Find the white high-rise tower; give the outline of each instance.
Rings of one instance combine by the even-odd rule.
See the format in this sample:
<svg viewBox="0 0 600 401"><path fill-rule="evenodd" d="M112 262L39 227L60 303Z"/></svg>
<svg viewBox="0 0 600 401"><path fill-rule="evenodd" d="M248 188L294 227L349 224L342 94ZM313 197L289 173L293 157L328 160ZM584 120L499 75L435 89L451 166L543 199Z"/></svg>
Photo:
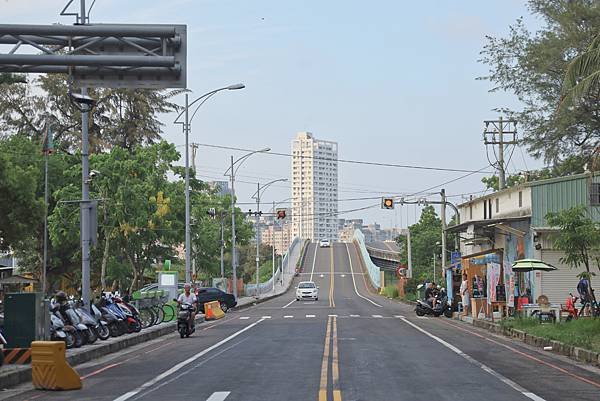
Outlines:
<svg viewBox="0 0 600 401"><path fill-rule="evenodd" d="M338 200L338 146L336 142L316 140L310 132L299 132L292 143L292 227L293 235L312 240L326 239L337 240L338 230L337 224Z"/></svg>

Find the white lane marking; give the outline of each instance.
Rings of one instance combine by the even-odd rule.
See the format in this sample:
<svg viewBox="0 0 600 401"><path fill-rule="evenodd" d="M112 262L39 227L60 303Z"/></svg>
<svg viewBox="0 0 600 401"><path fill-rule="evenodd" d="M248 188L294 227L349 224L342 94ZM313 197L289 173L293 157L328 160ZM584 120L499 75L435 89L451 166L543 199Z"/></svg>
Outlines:
<svg viewBox="0 0 600 401"><path fill-rule="evenodd" d="M271 319L271 316L262 316L261 319Z"/></svg>
<svg viewBox="0 0 600 401"><path fill-rule="evenodd" d="M324 274L320 274L320 278L324 278Z"/></svg>
<svg viewBox="0 0 600 401"><path fill-rule="evenodd" d="M306 318L314 318L315 316L316 315L308 314L307 313Z"/></svg>
<svg viewBox="0 0 600 401"><path fill-rule="evenodd" d="M338 317L338 315L336 314L329 314L328 317Z"/></svg>
<svg viewBox="0 0 600 401"><path fill-rule="evenodd" d="M284 315L283 318L285 319L292 318L295 316L291 315Z"/></svg>
<svg viewBox="0 0 600 401"><path fill-rule="evenodd" d="M351 314L350 317L360 317L360 315L356 314Z"/></svg>
<svg viewBox="0 0 600 401"><path fill-rule="evenodd" d="M216 392L212 394L206 401L223 401L229 396L230 392Z"/></svg>
<svg viewBox="0 0 600 401"><path fill-rule="evenodd" d="M430 319L428 317L424 316L417 316L417 319Z"/></svg>
<svg viewBox="0 0 600 401"><path fill-rule="evenodd" d="M142 391L147 389L169 376L181 370L186 366L210 352L216 349L262 322L265 319L261 319L234 333L228 337L209 347L187 359L179 363L138 387L133 390L128 392L117 398L113 401L125 401L135 396Z"/></svg>
<svg viewBox="0 0 600 401"><path fill-rule="evenodd" d="M242 320L247 320L250 318L247 316L243 316L238 319Z"/></svg>
<svg viewBox="0 0 600 401"><path fill-rule="evenodd" d="M546 401L546 400L527 390L508 378L499 373L468 355L455 346L438 337L404 318L400 319L415 329L433 339L465 359L470 363L480 368L523 395L535 401Z"/></svg>
<svg viewBox="0 0 600 401"><path fill-rule="evenodd" d="M376 306L378 307L382 307L382 305L380 305L368 298L360 294L357 289L356 282L354 277L354 273L353 268L351 256L349 252L348 244L347 243L345 244L349 260L349 261L351 272L352 279L355 292L359 297L364 299Z"/></svg>
<svg viewBox="0 0 600 401"><path fill-rule="evenodd" d="M523 392L523 396L524 395L529 398L535 401L545 401L544 399L540 397L533 393L529 392Z"/></svg>
<svg viewBox="0 0 600 401"><path fill-rule="evenodd" d="M315 251L313 256L313 260L312 267L310 275L310 280L308 281L313 281L313 276L316 262L316 258L318 247L315 243ZM321 277L323 277L322 275Z"/></svg>
<svg viewBox="0 0 600 401"><path fill-rule="evenodd" d="M372 315L373 318L381 318L384 316L380 315Z"/></svg>
<svg viewBox="0 0 600 401"><path fill-rule="evenodd" d="M345 274L341 274L341 276L343 279L346 275Z"/></svg>
<svg viewBox="0 0 600 401"><path fill-rule="evenodd" d="M282 307L282 308L286 308L295 302L297 301L294 299L293 300L289 302L289 303Z"/></svg>
<svg viewBox="0 0 600 401"><path fill-rule="evenodd" d="M399 315L394 315L395 318L400 318L401 319L405 318L405 316Z"/></svg>

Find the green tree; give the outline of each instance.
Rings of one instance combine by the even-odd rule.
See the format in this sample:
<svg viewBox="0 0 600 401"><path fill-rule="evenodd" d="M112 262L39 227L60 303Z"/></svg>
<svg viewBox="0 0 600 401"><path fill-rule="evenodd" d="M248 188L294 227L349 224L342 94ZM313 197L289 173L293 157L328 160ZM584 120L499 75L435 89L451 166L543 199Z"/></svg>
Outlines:
<svg viewBox="0 0 600 401"><path fill-rule="evenodd" d="M563 87L565 97L562 105L569 106L580 101L585 101L592 93L600 91L600 33L592 42L586 51L580 54L572 60L567 69Z"/></svg>
<svg viewBox="0 0 600 401"><path fill-rule="evenodd" d="M432 265L434 252L439 256L440 252L440 247L436 243L441 241L442 226L441 220L437 215L433 206L429 205L422 209L420 218L418 222L410 226L413 274L413 280L409 284L409 288L414 288L414 284L422 281L427 278L431 279L433 267ZM401 262L406 264L408 259L406 237L400 236L397 240L401 250ZM440 276L434 279L439 280ZM441 273L439 268L437 273ZM437 263L440 263L438 258Z"/></svg>
<svg viewBox="0 0 600 401"><path fill-rule="evenodd" d="M519 121L519 125L525 134L523 140L534 157L543 157L547 163L554 164L571 155L582 154L588 159L600 141L600 91L595 90L582 95L581 99L567 110L559 107L563 94L563 82L570 62L587 50L598 33L600 22L600 5L597 0L528 0L528 6L533 15L542 20L545 26L534 34L528 30L521 19L511 26L509 35L503 38L489 37L481 53L481 61L490 67L489 75L482 78L490 81L493 85L491 91L507 91L515 94L524 106L521 110L499 109Z"/></svg>
<svg viewBox="0 0 600 401"><path fill-rule="evenodd" d="M155 143L160 140L163 125L158 119L159 114L176 111L179 107L170 100L182 90L153 90L94 88L89 90L89 95L97 101L91 113L89 129L91 153L105 151L117 146L132 150L135 146ZM75 152L80 149L81 137L81 112L74 106L69 97L67 77L61 74L42 75L29 85L8 85L0 91L0 132L7 134L19 134L32 137L41 137L47 120L51 120L54 126L56 147L68 152Z"/></svg>
<svg viewBox="0 0 600 401"><path fill-rule="evenodd" d="M553 227L557 227L561 230L556 234L554 241L555 247L563 251L566 255L559 260L573 268L577 268L583 265L590 274L590 260L595 260L597 266L600 270L600 264L597 256L595 255L600 246L600 229L596 223L586 214L587 209L583 206L578 206L558 212L552 212L545 215L549 225Z"/></svg>

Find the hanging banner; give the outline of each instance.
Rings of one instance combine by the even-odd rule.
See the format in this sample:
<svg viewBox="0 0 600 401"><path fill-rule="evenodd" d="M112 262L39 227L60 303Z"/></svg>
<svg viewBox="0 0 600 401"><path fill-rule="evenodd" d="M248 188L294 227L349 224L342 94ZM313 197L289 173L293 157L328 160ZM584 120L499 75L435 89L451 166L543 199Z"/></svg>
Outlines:
<svg viewBox="0 0 600 401"><path fill-rule="evenodd" d="M515 279L515 275L512 269L512 265L509 263L505 263L504 268L504 281L505 285L506 297L507 306L514 307Z"/></svg>
<svg viewBox="0 0 600 401"><path fill-rule="evenodd" d="M493 262L487 264L487 299L488 305L496 301L497 297L496 291L496 287L499 283L501 268L501 264Z"/></svg>

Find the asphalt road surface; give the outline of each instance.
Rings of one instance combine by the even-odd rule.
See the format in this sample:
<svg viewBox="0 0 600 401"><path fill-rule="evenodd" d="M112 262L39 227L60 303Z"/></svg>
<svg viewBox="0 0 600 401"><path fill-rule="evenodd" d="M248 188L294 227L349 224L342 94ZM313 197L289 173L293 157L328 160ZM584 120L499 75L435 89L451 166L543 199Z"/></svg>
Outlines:
<svg viewBox="0 0 600 401"><path fill-rule="evenodd" d="M600 400L600 371L492 334L446 318L417 318L411 307L388 300L369 292L354 245L336 244L331 248L319 248L313 243L308 249L302 273L295 281L313 279L320 288L319 300L315 302L296 301L293 287L289 293L253 307L231 312L219 321L202 324L190 339L180 339L174 334L77 367L84 384L82 390L66 392L44 392L32 390L26 386L5 392L4 398L12 400L117 400L280 401L329 400L394 401L447 400L451 401Z"/></svg>

